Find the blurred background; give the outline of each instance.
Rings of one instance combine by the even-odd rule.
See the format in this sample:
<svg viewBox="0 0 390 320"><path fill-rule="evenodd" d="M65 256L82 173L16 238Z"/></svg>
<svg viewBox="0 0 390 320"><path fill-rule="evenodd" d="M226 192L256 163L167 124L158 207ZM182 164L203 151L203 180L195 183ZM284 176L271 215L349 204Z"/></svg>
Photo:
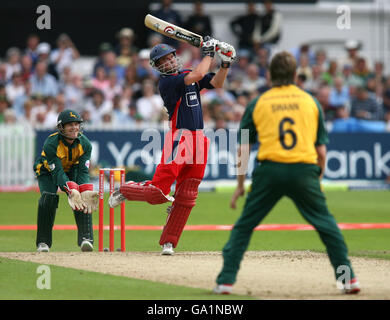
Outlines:
<svg viewBox="0 0 390 320"><path fill-rule="evenodd" d="M293 52L298 64L296 84L316 97L322 106L330 139L325 181L338 182L359 187L388 188L390 169L390 2L382 0L329 1L179 1L165 0L159 1L119 0L47 1L41 12L37 10L43 3L33 0L2 1L0 7L0 191L35 189L35 181L32 166L35 156L40 153L46 136L55 131L57 116L63 109L70 108L79 112L85 121L84 132L93 144L92 173L100 166L125 167L129 175L133 174L141 179L150 177L161 155L155 154L146 159L140 152L145 145L145 131L155 128L162 136L167 117L157 86L159 76L149 65L149 49L158 43L165 42L175 47L186 68L196 67L202 56L199 49L161 36L147 29L143 23L145 15L149 13L203 35L209 35L234 45L237 51L237 59L230 71L224 90L202 90L202 103L205 126L209 133L225 132L229 139L235 139L230 133L237 129L248 102L270 88L268 66L273 54L281 50ZM215 138L212 143L204 184L215 185L215 181L234 181L234 171L231 159L235 159L235 150L227 149ZM218 69L219 62L216 58L212 70Z"/></svg>

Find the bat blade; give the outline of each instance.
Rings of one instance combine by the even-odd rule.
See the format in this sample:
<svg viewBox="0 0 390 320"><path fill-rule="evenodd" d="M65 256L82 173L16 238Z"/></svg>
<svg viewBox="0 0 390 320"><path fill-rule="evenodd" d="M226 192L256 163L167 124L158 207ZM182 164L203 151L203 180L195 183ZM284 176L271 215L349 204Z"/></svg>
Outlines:
<svg viewBox="0 0 390 320"><path fill-rule="evenodd" d="M146 14L144 22L145 26L161 34L179 41L188 43L196 47L201 47L203 40L202 36L180 27L160 19L150 14Z"/></svg>

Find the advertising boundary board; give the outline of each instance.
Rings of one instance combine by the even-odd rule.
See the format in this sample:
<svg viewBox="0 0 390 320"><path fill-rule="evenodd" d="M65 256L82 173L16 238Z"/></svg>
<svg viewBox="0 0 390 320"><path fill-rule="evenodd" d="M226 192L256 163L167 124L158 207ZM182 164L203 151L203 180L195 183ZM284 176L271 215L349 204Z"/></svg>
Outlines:
<svg viewBox="0 0 390 320"><path fill-rule="evenodd" d="M331 180L383 180L390 175L390 133L329 133L330 142L327 146L327 161L324 179ZM161 150L164 139L164 132L153 129L138 131L89 131L85 133L93 145L91 164L108 167L132 167L137 166L148 174L153 174L155 168L161 158ZM221 129L217 130L205 130L205 134L209 137L210 141L209 157L205 174L205 180L235 179L236 166L237 130L230 130ZM52 131L37 131L36 142L36 154L40 154L45 139ZM249 177L256 163L256 152L258 145L253 145L248 170Z"/></svg>

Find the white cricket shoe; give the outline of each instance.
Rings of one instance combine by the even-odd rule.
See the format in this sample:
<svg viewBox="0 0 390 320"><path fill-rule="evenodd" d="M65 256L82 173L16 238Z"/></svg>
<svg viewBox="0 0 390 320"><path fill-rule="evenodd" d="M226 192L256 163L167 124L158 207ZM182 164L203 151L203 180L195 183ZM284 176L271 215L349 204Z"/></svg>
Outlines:
<svg viewBox="0 0 390 320"><path fill-rule="evenodd" d="M174 253L173 247L172 243L168 242L169 243L165 243L162 247L162 251L161 254L164 255L173 255Z"/></svg>
<svg viewBox="0 0 390 320"><path fill-rule="evenodd" d="M337 288L344 294L357 294L361 291L361 287L359 282L358 282L357 278L352 278L348 283L344 284L343 283L338 281L337 284Z"/></svg>
<svg viewBox="0 0 390 320"><path fill-rule="evenodd" d="M37 252L49 252L49 250L50 250L48 245L45 243L39 243L38 245Z"/></svg>
<svg viewBox="0 0 390 320"><path fill-rule="evenodd" d="M89 252L93 251L93 246L89 239L84 239L82 242L80 248L81 246L81 251L84 252Z"/></svg>
<svg viewBox="0 0 390 320"><path fill-rule="evenodd" d="M219 284L213 289L213 293L216 294L221 294L226 295L231 293L233 288L232 284Z"/></svg>
<svg viewBox="0 0 390 320"><path fill-rule="evenodd" d="M120 190L115 190L109 198L108 203L109 201L109 206L110 208L114 208L116 207L124 201L127 199L118 191Z"/></svg>

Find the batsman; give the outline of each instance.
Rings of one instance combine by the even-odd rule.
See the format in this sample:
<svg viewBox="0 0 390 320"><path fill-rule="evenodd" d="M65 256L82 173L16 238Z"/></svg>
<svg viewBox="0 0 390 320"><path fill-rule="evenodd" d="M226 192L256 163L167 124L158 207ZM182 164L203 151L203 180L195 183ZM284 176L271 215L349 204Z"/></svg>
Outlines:
<svg viewBox="0 0 390 320"><path fill-rule="evenodd" d="M81 251L93 251L93 234L92 217L91 213L97 209L98 203L98 192L93 190L93 185L89 183L89 169L92 147L90 142L86 136L82 134L82 126L83 120L78 113L72 110L64 110L59 114L57 122L57 132L53 133L45 140L42 152L37 158L34 164L34 170L36 175L41 196L38 202L38 210L36 244L38 252L49 252L52 245L52 231L59 202L58 187L68 195L68 203L73 211L78 231L77 245L81 247Z"/></svg>
<svg viewBox="0 0 390 320"><path fill-rule="evenodd" d="M130 182L123 185L113 193L109 200L110 207L117 207L123 200L145 201L151 204L160 204L172 201L172 206L169 207L167 220L162 232L159 243L162 247L162 255L172 255L192 209L195 205L198 194L198 188L203 178L207 159L209 140L203 133L203 120L200 91L205 88L209 89L222 88L231 63L235 57L235 49L231 45L206 36L202 45L203 58L194 70L181 70L181 66L175 49L165 44L159 44L152 48L150 55L150 63L161 75L159 82L159 89L169 116L170 129L165 137L161 161L157 167L152 180L140 183ZM210 66L214 58L216 52L221 59L221 65L216 73L209 73ZM176 181L175 193L173 198L169 195L172 185Z"/></svg>

